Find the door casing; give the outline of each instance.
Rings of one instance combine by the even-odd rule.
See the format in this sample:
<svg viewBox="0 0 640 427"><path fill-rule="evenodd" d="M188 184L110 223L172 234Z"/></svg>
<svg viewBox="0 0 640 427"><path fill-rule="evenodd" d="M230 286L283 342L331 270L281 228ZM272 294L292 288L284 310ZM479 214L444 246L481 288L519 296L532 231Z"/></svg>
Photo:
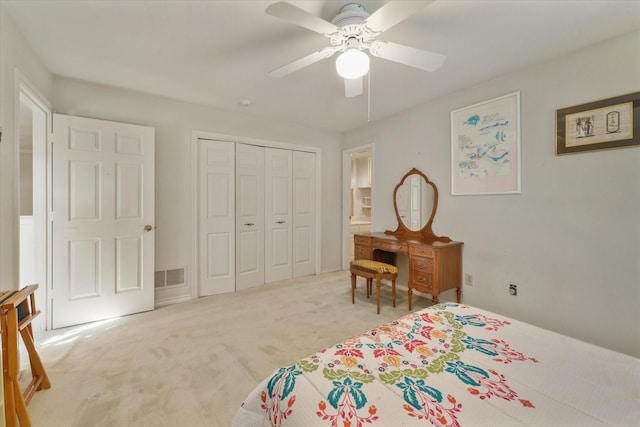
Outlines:
<svg viewBox="0 0 640 427"><path fill-rule="evenodd" d="M373 228L374 220L375 207L374 202L375 174L374 175L375 156L374 143L368 144L344 150L343 153L343 177L342 194L343 198L342 205L343 209L342 214L342 270L349 270L351 250L350 246L350 229L351 225L350 218L351 192L351 154L367 151L371 152L371 186L372 190L371 199L372 204L371 211L371 222Z"/></svg>
<svg viewBox="0 0 640 427"><path fill-rule="evenodd" d="M16 223L15 227L19 231L20 211L20 134L20 105L26 103L32 111L36 111L41 119L36 119L39 135L34 135L34 154L37 158L34 170L34 232L34 250L35 256L33 281L39 284L39 288L35 295L37 308L44 314L34 319L33 326L36 331L43 331L51 328L51 273L52 269L51 258L51 229L50 225L51 213L51 161L52 105L39 91L20 70L16 68L14 75L16 84L15 89L15 122L14 126L16 138L15 176L16 185L15 189ZM19 252L20 236L18 231L14 251L17 255L15 270L18 276L16 283L18 287L23 283L19 276L20 266ZM36 180L39 184L36 188Z"/></svg>

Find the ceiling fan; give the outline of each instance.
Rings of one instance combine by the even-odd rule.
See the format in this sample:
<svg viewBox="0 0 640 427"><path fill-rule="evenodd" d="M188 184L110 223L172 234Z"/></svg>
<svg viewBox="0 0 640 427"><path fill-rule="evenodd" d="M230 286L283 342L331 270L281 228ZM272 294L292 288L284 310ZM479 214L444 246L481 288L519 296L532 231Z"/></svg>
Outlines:
<svg viewBox="0 0 640 427"><path fill-rule="evenodd" d="M331 45L274 70L268 74L273 77L282 77L341 52L336 61L337 72L345 81L345 92L347 97L359 96L363 91L363 77L369 72L369 57L365 51L374 56L396 62L426 71L435 71L442 65L445 59L444 55L377 39L380 34L404 20L426 6L431 1L389 1L372 14L368 13L360 3L349 3L343 6L339 14L330 22L286 2L278 2L271 5L265 10L267 14L295 24L321 34L330 39Z"/></svg>

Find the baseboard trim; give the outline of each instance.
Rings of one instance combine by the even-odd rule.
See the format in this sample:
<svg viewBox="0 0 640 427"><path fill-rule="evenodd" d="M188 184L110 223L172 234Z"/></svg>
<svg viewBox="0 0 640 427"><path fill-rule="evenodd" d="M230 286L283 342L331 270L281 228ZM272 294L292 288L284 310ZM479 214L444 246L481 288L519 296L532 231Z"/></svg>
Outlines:
<svg viewBox="0 0 640 427"><path fill-rule="evenodd" d="M158 308L163 306L170 305L178 303L187 302L193 300L194 298L190 296L180 296L182 297L170 298L166 299L157 301L154 302L154 308Z"/></svg>

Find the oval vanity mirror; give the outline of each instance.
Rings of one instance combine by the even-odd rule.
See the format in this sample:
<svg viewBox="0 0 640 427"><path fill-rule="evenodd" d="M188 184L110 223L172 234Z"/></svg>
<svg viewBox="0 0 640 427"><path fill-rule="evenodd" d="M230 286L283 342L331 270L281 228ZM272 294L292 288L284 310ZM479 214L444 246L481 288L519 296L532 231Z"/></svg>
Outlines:
<svg viewBox="0 0 640 427"><path fill-rule="evenodd" d="M387 231L386 234L392 234L443 241L450 241L449 237L444 237L436 236L432 231L431 227L437 209L438 195L437 187L420 171L414 168L406 174L395 188L394 193L394 206L398 221L398 228L395 232Z"/></svg>
<svg viewBox="0 0 640 427"><path fill-rule="evenodd" d="M435 192L433 188L421 175L415 173L408 176L396 192L395 201L398 215L405 227L412 231L419 231L427 224L434 211Z"/></svg>

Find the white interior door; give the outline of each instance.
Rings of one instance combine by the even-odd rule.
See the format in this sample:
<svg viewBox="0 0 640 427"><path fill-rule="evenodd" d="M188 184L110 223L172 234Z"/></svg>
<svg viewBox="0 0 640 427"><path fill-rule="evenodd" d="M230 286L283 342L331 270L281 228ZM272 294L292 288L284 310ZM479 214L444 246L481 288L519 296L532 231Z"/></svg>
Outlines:
<svg viewBox="0 0 640 427"><path fill-rule="evenodd" d="M56 114L54 120L53 169L53 282L52 317L53 327L57 328L150 310L154 308L154 174L154 142L155 132L153 128Z"/></svg>
<svg viewBox="0 0 640 427"><path fill-rule="evenodd" d="M292 188L292 150L265 148L265 283L288 279L292 277Z"/></svg>
<svg viewBox="0 0 640 427"><path fill-rule="evenodd" d="M264 246L265 242L264 213L265 204L264 199L264 147L237 143L236 148L236 291L264 284Z"/></svg>
<svg viewBox="0 0 640 427"><path fill-rule="evenodd" d="M293 178L292 198L293 220L293 277L300 277L315 274L316 270L316 209L316 153L293 151L292 156Z"/></svg>
<svg viewBox="0 0 640 427"><path fill-rule="evenodd" d="M411 213L411 206L410 204L411 200L410 196L409 185L403 185L399 187L396 193L396 202L398 213L404 224L409 224L409 221Z"/></svg>
<svg viewBox="0 0 640 427"><path fill-rule="evenodd" d="M204 296L235 291L235 156L234 143L230 142L199 139L198 144L199 155L198 206L198 270L199 296Z"/></svg>

